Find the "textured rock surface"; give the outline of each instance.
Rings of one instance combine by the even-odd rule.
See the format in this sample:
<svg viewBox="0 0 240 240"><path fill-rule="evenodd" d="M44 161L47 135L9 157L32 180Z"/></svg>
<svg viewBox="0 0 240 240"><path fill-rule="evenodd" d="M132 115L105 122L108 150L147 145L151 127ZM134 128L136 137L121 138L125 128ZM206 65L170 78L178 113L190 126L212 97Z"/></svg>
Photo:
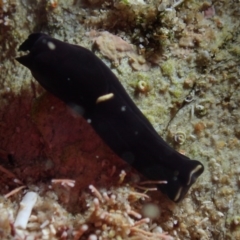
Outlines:
<svg viewBox="0 0 240 240"><path fill-rule="evenodd" d="M176 239L238 239L240 234L239 178L240 168L239 150L240 144L240 112L239 108L240 98L240 54L239 15L240 3L236 1L176 1L165 0L160 3L156 1L143 2L131 1L74 1L54 0L38 1L13 0L0 2L0 160L1 166L0 186L3 195L23 184L32 190L38 191L41 197L35 210L41 212L34 229L29 226L24 234L43 234L41 225L49 216L56 201L60 203L57 207L59 213L66 217L56 234L48 224L43 227L59 240L61 234L74 222L77 229L85 223L91 225L89 235L102 227L92 223L100 219L84 220L84 214L77 223L63 207L74 213L83 213L82 205L93 202L93 198L84 191L89 184L95 184L101 189L108 189L113 194L122 194L121 189L111 190L112 185L118 187L118 175L122 169L130 169L106 147L83 120L76 116L61 102L43 91L34 80L28 70L24 68L14 61L19 44L32 32L41 31L59 39L92 49L92 43L88 33L92 30L105 31L122 38L134 47L150 68L147 72L133 70L128 58L123 58L117 66L106 58L101 51L94 50L112 69L139 107L152 123L157 131L174 147L191 158L200 160L205 166L206 170L183 201L175 206L158 193L152 194L152 201L160 207L161 215L155 222ZM0 221L0 237L8 233L11 240L11 224L14 220L22 194L21 190L6 201L1 197L0 215L8 221ZM65 178L77 180L74 189L57 188L48 189L52 178ZM139 80L144 82L150 87L146 93L137 91ZM134 209L140 212L143 202L129 202ZM114 207L110 203L106 204L106 212ZM134 184L130 176L124 184ZM113 232L110 237L117 239ZM74 239L72 235L66 239ZM40 203L45 200L45 205ZM19 179L22 183L13 179Z"/></svg>

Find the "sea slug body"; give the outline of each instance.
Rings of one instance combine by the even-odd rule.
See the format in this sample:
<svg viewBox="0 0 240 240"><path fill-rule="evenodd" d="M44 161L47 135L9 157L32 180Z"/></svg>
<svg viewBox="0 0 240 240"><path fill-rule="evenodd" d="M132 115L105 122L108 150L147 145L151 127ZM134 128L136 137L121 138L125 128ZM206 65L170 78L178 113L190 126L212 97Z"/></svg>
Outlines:
<svg viewBox="0 0 240 240"><path fill-rule="evenodd" d="M68 44L53 38L43 33L33 33L23 42L19 48L20 51L30 51L27 55L16 58L16 60L31 70L33 76L45 89L56 96L67 104L78 106L84 109L83 116L88 121L103 140L115 153L149 179L160 181L167 181L167 184L162 184L158 185L159 190L166 194L172 201L177 202L182 200L191 186L203 171L204 167L199 161L190 159L171 148L159 135L128 95L118 79L106 65L90 51L80 46Z"/></svg>

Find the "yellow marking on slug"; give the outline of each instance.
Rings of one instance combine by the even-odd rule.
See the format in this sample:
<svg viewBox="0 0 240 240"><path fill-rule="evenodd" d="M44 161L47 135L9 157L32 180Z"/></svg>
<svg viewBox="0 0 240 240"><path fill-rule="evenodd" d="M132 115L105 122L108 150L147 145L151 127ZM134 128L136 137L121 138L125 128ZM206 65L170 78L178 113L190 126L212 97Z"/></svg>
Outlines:
<svg viewBox="0 0 240 240"><path fill-rule="evenodd" d="M97 104L101 102L103 102L109 100L114 97L114 94L112 93L108 93L110 94L106 94L101 96L97 98L96 103Z"/></svg>

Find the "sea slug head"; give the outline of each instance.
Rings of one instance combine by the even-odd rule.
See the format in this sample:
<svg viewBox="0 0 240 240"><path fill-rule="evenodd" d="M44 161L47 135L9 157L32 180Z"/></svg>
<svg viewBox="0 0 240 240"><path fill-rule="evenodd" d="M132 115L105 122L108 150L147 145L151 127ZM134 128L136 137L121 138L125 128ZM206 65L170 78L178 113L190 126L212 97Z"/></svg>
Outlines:
<svg viewBox="0 0 240 240"><path fill-rule="evenodd" d="M29 35L28 39L27 39L22 43L18 49L18 51L22 51L26 52L27 51L31 51L37 41L43 37L47 37L47 35L42 33L34 33Z"/></svg>

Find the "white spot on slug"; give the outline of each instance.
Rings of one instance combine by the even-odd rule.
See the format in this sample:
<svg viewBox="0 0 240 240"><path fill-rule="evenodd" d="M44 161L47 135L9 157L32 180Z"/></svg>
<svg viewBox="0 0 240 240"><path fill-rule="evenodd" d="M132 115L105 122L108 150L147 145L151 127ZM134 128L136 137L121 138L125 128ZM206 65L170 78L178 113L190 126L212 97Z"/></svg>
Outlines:
<svg viewBox="0 0 240 240"><path fill-rule="evenodd" d="M55 44L54 43L49 41L48 43L47 41L47 44L50 50L55 50L56 48Z"/></svg>
<svg viewBox="0 0 240 240"><path fill-rule="evenodd" d="M126 106L122 106L121 109L121 111L124 111L122 112L126 111Z"/></svg>

